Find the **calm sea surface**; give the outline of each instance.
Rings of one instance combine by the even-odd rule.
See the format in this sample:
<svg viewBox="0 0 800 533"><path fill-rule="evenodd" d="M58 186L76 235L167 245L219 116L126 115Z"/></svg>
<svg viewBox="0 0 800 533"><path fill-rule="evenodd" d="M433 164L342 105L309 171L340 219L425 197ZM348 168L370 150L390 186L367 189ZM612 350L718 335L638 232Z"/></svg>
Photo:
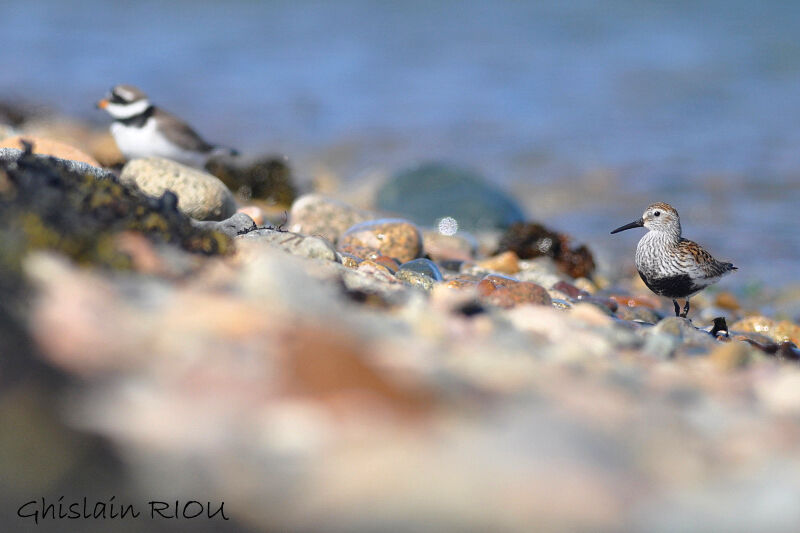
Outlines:
<svg viewBox="0 0 800 533"><path fill-rule="evenodd" d="M649 201L669 201L681 212L685 233L741 267L730 287L753 282L775 286L800 279L800 2L707 1L642 2L636 1L362 1L171 1L0 2L0 96L21 96L97 122L104 120L91 106L113 83L134 83L147 90L156 102L186 117L211 139L254 152L283 151L303 175L323 164L347 181L374 169L391 170L422 159L443 159L476 168L520 197L531 214L588 242L616 264L631 263L637 234L608 235L608 230L638 217Z"/></svg>

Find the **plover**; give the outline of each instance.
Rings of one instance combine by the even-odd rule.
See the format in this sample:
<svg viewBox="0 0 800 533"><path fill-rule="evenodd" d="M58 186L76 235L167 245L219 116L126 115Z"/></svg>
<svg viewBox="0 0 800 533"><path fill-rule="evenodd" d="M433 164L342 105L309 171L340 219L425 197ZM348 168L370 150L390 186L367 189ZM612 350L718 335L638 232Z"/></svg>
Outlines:
<svg viewBox="0 0 800 533"><path fill-rule="evenodd" d="M108 112L114 119L110 129L115 141L123 155L128 159L147 157L163 157L196 167L202 168L211 157L223 155L237 155L236 150L213 145L205 141L187 124L177 117L151 104L146 94L137 88L129 85L118 85L113 87L105 98L97 102L96 106Z"/></svg>
<svg viewBox="0 0 800 533"><path fill-rule="evenodd" d="M682 238L680 219L677 211L668 204L659 202L649 205L640 219L613 230L611 234L638 227L646 227L649 231L640 240L636 248L635 262L639 275L649 289L658 295L671 298L675 308L676 316L686 317L690 307L689 300L691 296L717 281L723 276L737 268L731 263L718 261L699 245L693 241ZM682 315L677 299L686 298Z"/></svg>

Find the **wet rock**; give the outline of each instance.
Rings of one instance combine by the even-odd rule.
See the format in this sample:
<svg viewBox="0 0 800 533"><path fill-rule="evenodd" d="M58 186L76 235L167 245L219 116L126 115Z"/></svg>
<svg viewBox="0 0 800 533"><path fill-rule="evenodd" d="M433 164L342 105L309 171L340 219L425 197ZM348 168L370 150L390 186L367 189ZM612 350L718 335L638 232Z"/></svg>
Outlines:
<svg viewBox="0 0 800 533"><path fill-rule="evenodd" d="M31 143L33 154L46 155L63 159L82 162L95 167L101 167L100 163L94 158L77 148L68 144L51 139L33 136L18 136L5 138L0 143L0 148L12 148L22 150L24 149L24 142Z"/></svg>
<svg viewBox="0 0 800 533"><path fill-rule="evenodd" d="M482 300L487 303L503 308L510 308L522 304L530 304L550 306L553 301L547 291L541 286L531 282L521 282L500 276L492 275L486 277L478 283L477 288Z"/></svg>
<svg viewBox="0 0 800 533"><path fill-rule="evenodd" d="M477 265L481 268L491 271L507 274L516 274L521 270L518 256L512 251L507 251L486 259L477 262Z"/></svg>
<svg viewBox="0 0 800 533"><path fill-rule="evenodd" d="M777 343L788 341L796 345L800 344L800 326L788 321L776 321L763 316L751 316L738 321L730 325L730 331L754 332L763 334L767 336Z"/></svg>
<svg viewBox="0 0 800 533"><path fill-rule="evenodd" d="M351 254L344 252L338 252L340 262L346 267L356 269L363 260Z"/></svg>
<svg viewBox="0 0 800 533"><path fill-rule="evenodd" d="M432 290L434 286L434 279L430 276L418 271L412 270L400 270L395 275L396 278L401 280L412 286L428 291Z"/></svg>
<svg viewBox="0 0 800 533"><path fill-rule="evenodd" d="M402 263L407 262L420 256L423 246L421 233L415 225L405 220L399 219L379 219L360 223L348 229L339 240L339 250L354 253L353 247L365 248L393 258Z"/></svg>
<svg viewBox="0 0 800 533"><path fill-rule="evenodd" d="M433 261L423 258L415 259L405 263L400 266L400 271L414 271L425 275L436 281L443 281L443 277L441 272L437 265Z"/></svg>
<svg viewBox="0 0 800 533"><path fill-rule="evenodd" d="M337 262L338 258L336 250L330 242L322 238L283 231L279 231L272 229L265 228L261 229L255 229L237 237L235 242L247 245L259 245L264 244L277 247L293 255L314 259ZM241 214L237 216L247 216Z"/></svg>
<svg viewBox="0 0 800 533"><path fill-rule="evenodd" d="M586 246L572 247L570 239L567 235L555 232L538 223L529 223L517 222L512 225L501 238L497 252L513 251L522 259L528 259L543 256L548 256L553 258L561 271L574 278L587 277L591 276L595 269L593 256Z"/></svg>
<svg viewBox="0 0 800 533"><path fill-rule="evenodd" d="M562 280L553 285L553 289L557 290L562 292L568 296L573 299L577 299L583 296L588 296L588 293L579 289L579 288L567 282Z"/></svg>
<svg viewBox="0 0 800 533"><path fill-rule="evenodd" d="M364 246L350 245L341 245L337 248L339 252L351 255L361 261L366 260L373 260L379 257L383 257L379 251Z"/></svg>
<svg viewBox="0 0 800 533"><path fill-rule="evenodd" d="M524 220L523 210L510 196L494 187L477 173L439 163L428 163L413 168L400 171L379 189L376 202L379 209L405 217L421 225L436 227L442 219L449 218L455 223L448 226L448 233L463 230L472 231L498 228L505 230L510 224Z"/></svg>
<svg viewBox="0 0 800 533"><path fill-rule="evenodd" d="M247 233L256 229L256 224L252 218L245 213L237 212L228 219L221 221L202 221L192 220L192 224L196 227L213 231L218 231L230 237L235 237Z"/></svg>
<svg viewBox="0 0 800 533"><path fill-rule="evenodd" d="M446 281L445 286L451 289L467 289L476 288L479 281L469 278L454 278Z"/></svg>
<svg viewBox="0 0 800 533"><path fill-rule="evenodd" d="M385 267L392 273L395 274L399 270L400 266L397 261L387 256L378 256L371 259L372 261Z"/></svg>
<svg viewBox="0 0 800 533"><path fill-rule="evenodd" d="M292 205L290 213L289 229L295 232L324 237L332 242L337 243L339 238L346 230L355 225L375 218L375 214L354 207L342 202L316 194L307 194L297 199Z"/></svg>
<svg viewBox="0 0 800 533"><path fill-rule="evenodd" d="M198 220L223 220L232 216L236 211L236 205L228 188L218 179L211 175L170 160L155 158L133 159L123 167L120 179L122 183L135 185L146 194L159 198L168 189L178 196L178 208L187 215Z"/></svg>
<svg viewBox="0 0 800 533"><path fill-rule="evenodd" d="M218 178L243 201L255 200L266 200L279 205L290 206L295 199L298 193L285 157L265 157L248 164L244 164L232 159L212 159L206 166L207 171Z"/></svg>

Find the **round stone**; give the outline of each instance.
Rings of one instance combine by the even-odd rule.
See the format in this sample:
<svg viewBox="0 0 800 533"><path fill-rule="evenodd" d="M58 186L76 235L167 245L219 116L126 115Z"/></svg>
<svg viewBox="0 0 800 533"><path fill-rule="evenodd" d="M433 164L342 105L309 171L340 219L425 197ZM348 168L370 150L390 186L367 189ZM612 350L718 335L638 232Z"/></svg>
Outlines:
<svg viewBox="0 0 800 533"><path fill-rule="evenodd" d="M434 285L434 280L429 276L421 272L412 270L400 270L395 275L395 277L414 287L420 288L429 291L433 289Z"/></svg>
<svg viewBox="0 0 800 533"><path fill-rule="evenodd" d="M318 235L336 243L340 236L349 228L356 224L375 218L375 215L342 202L316 194L307 194L297 199L291 207L289 229L295 232L310 235Z"/></svg>
<svg viewBox="0 0 800 533"><path fill-rule="evenodd" d="M489 183L477 173L460 168L439 163L428 163L417 167L403 170L394 175L377 193L377 205L379 209L399 214L423 226L436 227L448 235L463 230L470 231L492 229L502 229L525 219L523 210L512 197Z"/></svg>
<svg viewBox="0 0 800 533"><path fill-rule="evenodd" d="M547 290L541 286L531 282L521 282L504 276L490 275L483 278L478 285L478 291L484 302L503 308L510 308L521 304L552 305L552 300Z"/></svg>
<svg viewBox="0 0 800 533"><path fill-rule="evenodd" d="M428 276L435 281L443 281L443 277L441 272L437 265L431 260L424 258L419 258L405 263L400 266L400 271L414 271Z"/></svg>
<svg viewBox="0 0 800 533"><path fill-rule="evenodd" d="M120 176L120 182L134 184L144 193L158 198L167 190L173 191L178 196L178 207L184 214L199 220L223 220L232 216L236 211L236 205L231 192L218 178L206 173L167 159L155 158L134 159L125 165Z"/></svg>
<svg viewBox="0 0 800 533"><path fill-rule="evenodd" d="M402 264L416 258L421 254L423 247L421 234L418 228L409 221L400 219L378 219L357 224L346 231L339 240L339 250L361 256L353 250L367 249L395 259Z"/></svg>

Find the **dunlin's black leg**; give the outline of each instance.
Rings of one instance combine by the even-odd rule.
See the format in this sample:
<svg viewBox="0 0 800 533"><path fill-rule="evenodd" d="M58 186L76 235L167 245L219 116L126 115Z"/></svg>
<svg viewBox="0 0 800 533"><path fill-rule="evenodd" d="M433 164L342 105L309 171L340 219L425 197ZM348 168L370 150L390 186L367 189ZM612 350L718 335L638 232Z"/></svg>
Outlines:
<svg viewBox="0 0 800 533"><path fill-rule="evenodd" d="M683 311L683 312L680 316L684 318L686 318L688 314L690 307L690 303L688 298L687 297L686 302Z"/></svg>
<svg viewBox="0 0 800 533"><path fill-rule="evenodd" d="M673 302L675 310L675 314L676 316L680 316L680 307L677 301L678 300L672 299Z"/></svg>

